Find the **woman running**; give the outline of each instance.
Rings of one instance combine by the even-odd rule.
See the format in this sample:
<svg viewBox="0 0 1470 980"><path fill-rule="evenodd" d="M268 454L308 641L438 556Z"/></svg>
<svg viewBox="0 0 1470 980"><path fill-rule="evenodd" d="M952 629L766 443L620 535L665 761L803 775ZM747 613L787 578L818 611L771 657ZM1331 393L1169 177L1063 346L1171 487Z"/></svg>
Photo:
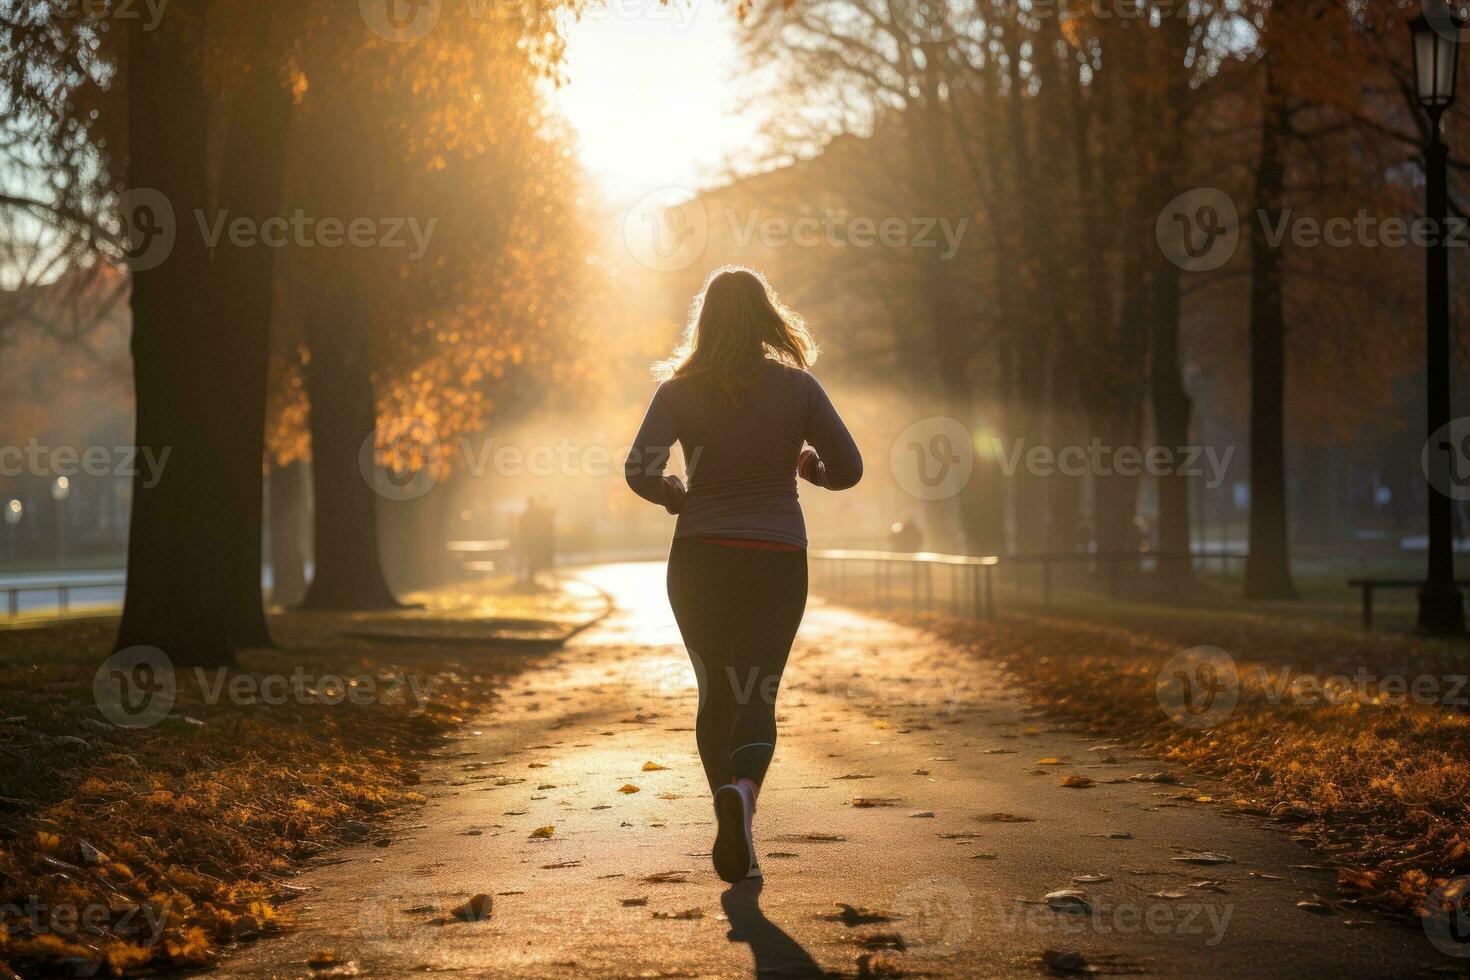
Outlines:
<svg viewBox="0 0 1470 980"><path fill-rule="evenodd" d="M853 487L862 475L862 458L824 390L807 370L817 355L817 347L800 317L782 305L763 276L742 268L715 272L694 304L687 340L674 359L661 367L664 380L654 395L627 462L626 478L634 492L678 516L667 571L668 596L700 685L696 740L714 801L718 831L712 854L716 872L727 883L760 876L751 833L755 804L776 743L775 701L781 677L804 611L807 593L806 534L797 492L797 476L832 491ZM688 485L664 472L673 443L682 447Z"/></svg>

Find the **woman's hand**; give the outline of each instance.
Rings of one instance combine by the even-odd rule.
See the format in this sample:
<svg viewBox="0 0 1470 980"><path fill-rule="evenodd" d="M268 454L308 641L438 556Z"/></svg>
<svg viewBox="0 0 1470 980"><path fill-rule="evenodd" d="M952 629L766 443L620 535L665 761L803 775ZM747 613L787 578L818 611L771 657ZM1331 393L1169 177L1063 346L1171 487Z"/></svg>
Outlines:
<svg viewBox="0 0 1470 980"><path fill-rule="evenodd" d="M825 464L821 460L816 451L809 447L805 447L798 458L797 472L800 477L817 486L825 486L826 474Z"/></svg>
<svg viewBox="0 0 1470 980"><path fill-rule="evenodd" d="M672 475L664 475L663 480L665 488L665 508L668 513L677 515L682 509L682 505L687 494L687 490L679 477Z"/></svg>

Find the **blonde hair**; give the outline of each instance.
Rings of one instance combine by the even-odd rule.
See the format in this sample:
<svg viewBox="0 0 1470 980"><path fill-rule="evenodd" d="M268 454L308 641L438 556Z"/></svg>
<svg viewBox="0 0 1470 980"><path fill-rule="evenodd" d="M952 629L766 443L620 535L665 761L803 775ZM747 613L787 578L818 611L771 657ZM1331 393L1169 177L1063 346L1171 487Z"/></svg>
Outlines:
<svg viewBox="0 0 1470 980"><path fill-rule="evenodd" d="M770 358L805 371L816 361L819 350L802 317L782 304L766 278L755 270L734 266L718 269L709 277L691 307L686 336L672 358L655 366L655 374L662 379L688 378L722 393L734 404L740 394L757 380L762 360Z"/></svg>

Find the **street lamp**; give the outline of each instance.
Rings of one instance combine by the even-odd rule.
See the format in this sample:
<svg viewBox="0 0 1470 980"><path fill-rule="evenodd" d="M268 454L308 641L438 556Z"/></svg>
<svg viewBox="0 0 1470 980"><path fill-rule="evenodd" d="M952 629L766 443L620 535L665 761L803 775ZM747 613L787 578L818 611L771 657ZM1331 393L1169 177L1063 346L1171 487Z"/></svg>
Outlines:
<svg viewBox="0 0 1470 980"><path fill-rule="evenodd" d="M1423 12L1410 23L1414 61L1415 95L1430 120L1430 137L1425 149L1426 173L1426 216L1434 231L1427 249L1427 373L1426 396L1429 438L1451 420L1448 256L1445 231L1448 211L1447 168L1448 148L1441 136L1441 115L1454 103L1460 38L1465 21L1447 8L1436 7L1433 18ZM1418 627L1422 632L1438 634L1463 634L1465 625L1462 595L1455 582L1452 502L1442 489L1449 486L1450 457L1438 447L1429 446L1428 529L1428 577L1419 595Z"/></svg>
<svg viewBox="0 0 1470 980"><path fill-rule="evenodd" d="M68 477L60 476L53 483L50 490L52 498L57 502L57 519L58 523L57 546L58 565L64 568L65 556L66 526L64 505L70 493L70 482Z"/></svg>

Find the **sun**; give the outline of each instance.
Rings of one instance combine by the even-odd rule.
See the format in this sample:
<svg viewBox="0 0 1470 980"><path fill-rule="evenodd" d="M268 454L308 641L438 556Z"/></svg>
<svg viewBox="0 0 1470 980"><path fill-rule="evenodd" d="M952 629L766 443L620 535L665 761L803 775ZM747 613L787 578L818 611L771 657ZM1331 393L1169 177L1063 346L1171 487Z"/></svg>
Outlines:
<svg viewBox="0 0 1470 980"><path fill-rule="evenodd" d="M659 188L701 189L711 183L728 155L750 145L756 125L737 111L740 61L736 41L738 26L730 5L707 0L615 0L611 5L597 4L566 24L565 84L558 89L554 99L579 136L581 161L613 197L633 198Z"/></svg>

